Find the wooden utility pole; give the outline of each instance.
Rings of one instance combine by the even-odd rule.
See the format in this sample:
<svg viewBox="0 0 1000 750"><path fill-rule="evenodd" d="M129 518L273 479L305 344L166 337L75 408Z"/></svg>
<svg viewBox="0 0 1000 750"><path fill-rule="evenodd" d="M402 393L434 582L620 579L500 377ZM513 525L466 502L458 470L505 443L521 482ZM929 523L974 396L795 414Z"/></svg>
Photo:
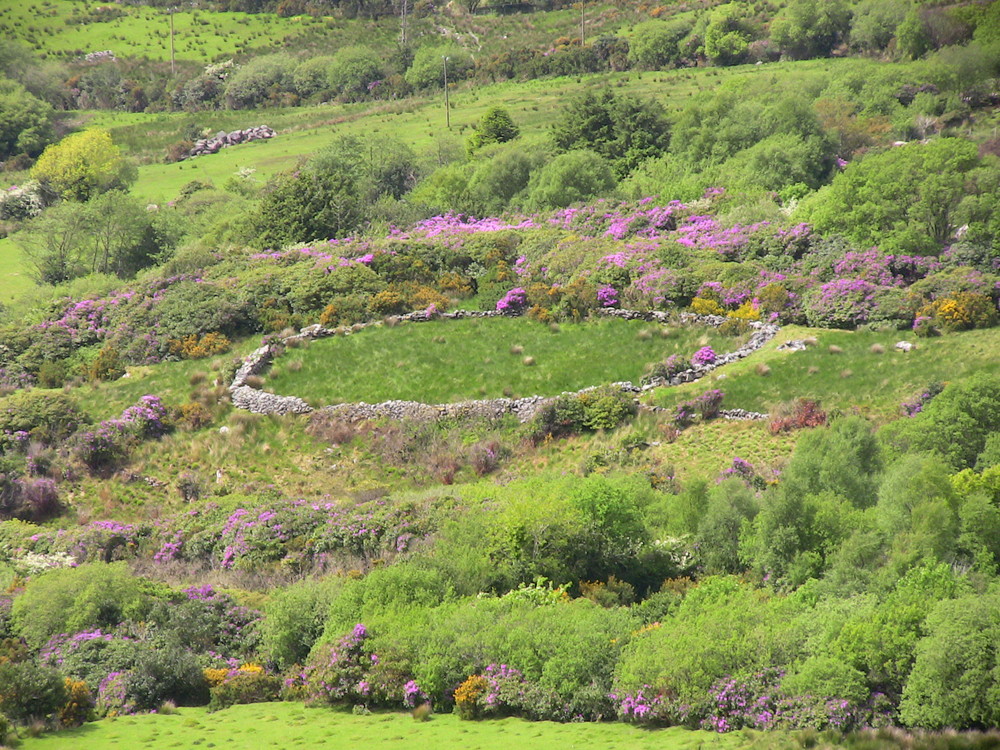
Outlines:
<svg viewBox="0 0 1000 750"><path fill-rule="evenodd" d="M172 78L175 74L175 58L174 35L174 14L177 8L169 8L170 30L170 52L171 72Z"/></svg>
<svg viewBox="0 0 1000 750"><path fill-rule="evenodd" d="M401 31L400 33L401 45L405 47L407 43L407 22L408 6L409 0L401 0Z"/></svg>
<svg viewBox="0 0 1000 750"><path fill-rule="evenodd" d="M449 131L450 129L450 109L448 85L447 64L450 58L447 56L442 56L444 67L444 92L445 98L446 120L446 126Z"/></svg>

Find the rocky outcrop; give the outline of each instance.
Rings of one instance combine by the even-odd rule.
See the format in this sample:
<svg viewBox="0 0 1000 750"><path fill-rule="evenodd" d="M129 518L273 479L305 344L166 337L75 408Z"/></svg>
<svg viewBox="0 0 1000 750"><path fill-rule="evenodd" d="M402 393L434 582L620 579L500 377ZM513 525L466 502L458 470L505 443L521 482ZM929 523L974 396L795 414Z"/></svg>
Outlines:
<svg viewBox="0 0 1000 750"><path fill-rule="evenodd" d="M221 149L229 146L264 139L269 139L275 137L276 133L273 129L265 125L228 132L220 131L213 137L196 141L185 158L193 158L197 156L216 153Z"/></svg>
<svg viewBox="0 0 1000 750"><path fill-rule="evenodd" d="M458 311L443 313L419 311L378 321L330 329L318 324L308 326L278 342L260 347L246 357L229 387L233 404L239 408L261 414L299 414L314 411L311 406L299 397L277 395L256 389L247 384L250 377L263 373L290 343L339 335L349 335L369 327L441 319L482 318L499 317L504 314L496 311ZM426 404L412 401L392 400L375 404L361 402L326 406L321 408L351 422L377 418L428 421L447 418L496 419L512 413L523 423L532 419L540 409L558 397L532 396L518 399L507 398L476 400L445 404ZM748 356L759 349L778 333L778 325L755 322L749 324L754 331L746 343L736 350L717 356L713 363L692 366L668 379L658 378L637 385L627 381L609 384L625 392L638 395L658 387L677 385L698 380L717 368ZM665 323L677 319L666 312L605 309L598 312L609 317ZM721 316L701 316L690 313L680 313L681 324L719 326L726 319ZM741 410L731 410L721 414L730 419L762 419L768 416ZM602 387L594 385L566 395L577 395Z"/></svg>

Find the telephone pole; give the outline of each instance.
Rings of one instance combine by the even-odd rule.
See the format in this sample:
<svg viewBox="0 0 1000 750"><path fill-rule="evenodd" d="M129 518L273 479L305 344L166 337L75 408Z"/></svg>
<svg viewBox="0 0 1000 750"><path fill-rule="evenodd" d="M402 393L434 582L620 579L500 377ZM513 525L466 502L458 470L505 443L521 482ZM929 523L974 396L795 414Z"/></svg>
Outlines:
<svg viewBox="0 0 1000 750"><path fill-rule="evenodd" d="M450 131L450 109L448 83L448 73L447 64L450 58L447 56L442 56L444 68L444 92L446 115L446 128Z"/></svg>
<svg viewBox="0 0 1000 750"><path fill-rule="evenodd" d="M409 0L401 0L401 30L400 34L401 38L401 45L405 47L407 43L407 24L408 4Z"/></svg>
<svg viewBox="0 0 1000 750"><path fill-rule="evenodd" d="M176 8L169 8L170 32L170 51L171 73L172 77L175 76L175 57L174 34L174 13L176 12Z"/></svg>

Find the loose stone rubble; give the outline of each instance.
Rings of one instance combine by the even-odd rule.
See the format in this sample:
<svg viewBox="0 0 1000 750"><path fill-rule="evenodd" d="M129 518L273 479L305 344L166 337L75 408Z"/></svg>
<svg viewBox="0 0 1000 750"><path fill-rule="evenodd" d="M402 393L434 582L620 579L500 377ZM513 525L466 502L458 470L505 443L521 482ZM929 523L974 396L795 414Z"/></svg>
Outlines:
<svg viewBox="0 0 1000 750"><path fill-rule="evenodd" d="M184 159L188 159L203 155L216 153L221 149L233 145L264 139L270 139L276 136L276 132L268 126L263 125L241 130L235 130L230 132L220 131L213 137L196 141Z"/></svg>

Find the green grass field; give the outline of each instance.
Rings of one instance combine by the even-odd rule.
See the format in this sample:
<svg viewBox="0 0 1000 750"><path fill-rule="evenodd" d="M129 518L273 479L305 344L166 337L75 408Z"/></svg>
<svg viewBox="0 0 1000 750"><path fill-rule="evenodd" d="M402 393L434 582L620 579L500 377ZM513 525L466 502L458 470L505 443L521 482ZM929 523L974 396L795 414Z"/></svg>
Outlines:
<svg viewBox="0 0 1000 750"><path fill-rule="evenodd" d="M932 381L950 382L980 371L1000 374L1000 328L955 333L932 339L917 338L907 331L884 332L827 330L788 326L762 350L742 361L716 371L707 381L657 391L652 400L661 406L671 406L709 387L717 387L726 391L725 407L767 411L798 398L818 399L826 409L849 411L857 410L881 422L900 416L900 402L910 399ZM780 352L775 348L784 340L816 337L818 344L800 352ZM902 339L916 344L916 349L908 353L897 352L893 346ZM764 375L758 368L763 365L769 368Z"/></svg>
<svg viewBox="0 0 1000 750"><path fill-rule="evenodd" d="M317 404L398 399L436 403L505 396L551 395L615 381L638 381L649 364L675 353L687 358L705 344L723 352L736 347L736 340L719 336L714 330L698 327L672 327L664 338L661 327L637 321L602 319L581 324L562 324L553 328L526 318L500 319L468 319L370 328L355 334L313 342L308 348L288 351L265 378L267 387L277 393L298 395ZM526 357L532 357L533 364L525 365Z"/></svg>
<svg viewBox="0 0 1000 750"><path fill-rule="evenodd" d="M671 114L680 111L698 91L716 88L724 81L762 75L757 66L740 66L732 68L707 68L648 73L620 73L493 84L477 87L459 85L451 95L451 131L444 130L444 106L439 92L391 102L380 101L293 108L191 113L178 112L143 116L88 114L89 125L109 127L115 140L140 165L138 179L131 192L147 201L159 203L174 199L182 186L193 179L221 186L242 167L253 167L261 180L290 168L328 145L336 136L377 134L396 138L433 162L434 155L449 139L460 147L466 136L490 106L503 106L520 128L525 143L545 141L567 100L589 88L611 86L619 91L659 100ZM161 163L167 148L192 128L208 133L266 124L277 130L279 137L223 149L215 154L173 164ZM875 66L875 62L841 59L769 64L767 71L778 86L785 76L798 77L856 66Z"/></svg>
<svg viewBox="0 0 1000 750"><path fill-rule="evenodd" d="M170 18L166 9L143 7L110 5L111 12L95 10L96 6L68 0L40 0L33 3L5 3L0 12L0 31L28 42L38 51L54 56L77 57L84 53L109 49L122 58L144 58L155 61L168 61L170 57ZM347 43L345 24L321 18L301 17L281 18L271 14L255 14L178 9L174 15L175 59L203 64L253 50L275 50L284 44L294 46L312 34L343 38L340 44ZM378 29L378 24L364 30L370 34ZM351 30L356 33L362 30L359 23ZM391 38L392 32L386 29L386 36Z"/></svg>
<svg viewBox="0 0 1000 750"><path fill-rule="evenodd" d="M317 54L330 54L341 46L357 44L359 39L369 46L385 49L395 44L400 34L400 19L393 15L375 19L301 16L283 18L271 13L252 14L185 9L182 4L174 14L174 50L175 60L202 64L250 52L307 51ZM82 3L74 0L31 0L20 3L4 3L0 10L0 33L24 40L40 53L60 57L74 58L91 51L110 49L120 58L144 58L153 62L170 60L170 21L167 9L132 5ZM508 48L510 39L517 39L519 45L542 48L560 38L579 35L580 11L569 9L509 16L465 14L458 5L449 12L412 16L408 20L410 44L436 43L443 33L478 55ZM647 16L640 10L612 4L593 4L587 9L586 30L590 38L615 31Z"/></svg>
<svg viewBox="0 0 1000 750"><path fill-rule="evenodd" d="M387 750L393 748L440 750L491 750L503 746L525 750L663 750L701 750L737 748L750 744L742 733L720 734L675 728L651 731L624 724L530 722L512 718L464 723L454 714L436 715L426 722L415 722L408 713L383 713L361 716L319 708L312 709L295 702L235 706L209 715L204 708L184 708L171 715L147 715L104 720L75 729L23 741L20 750L161 750L165 748L223 748L227 750L261 750L275 748Z"/></svg>
<svg viewBox="0 0 1000 750"><path fill-rule="evenodd" d="M35 287L35 280L31 277L29 269L21 251L10 238L1 238L0 243L0 304L9 304L12 300Z"/></svg>

